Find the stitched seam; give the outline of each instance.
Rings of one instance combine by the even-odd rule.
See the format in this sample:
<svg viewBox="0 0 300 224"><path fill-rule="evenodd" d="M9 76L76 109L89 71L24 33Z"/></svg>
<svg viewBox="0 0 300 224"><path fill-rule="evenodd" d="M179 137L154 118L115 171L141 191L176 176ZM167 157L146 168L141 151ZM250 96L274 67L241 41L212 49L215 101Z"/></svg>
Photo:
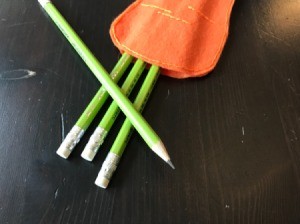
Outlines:
<svg viewBox="0 0 300 224"><path fill-rule="evenodd" d="M214 24L215 24L215 21L212 20L203 13L201 11L197 10L193 7L192 6L188 6L188 10L189 9L195 12L210 22Z"/></svg>
<svg viewBox="0 0 300 224"><path fill-rule="evenodd" d="M187 71L194 72L199 72L206 71L209 69L204 69L199 71L194 69L187 68L182 66L179 66L175 64L169 63L165 63L159 60L148 58L150 57L144 56L144 55L137 52L128 47L124 44L120 43L120 42L117 38L114 29L112 29L112 33L114 38L118 45L123 47L125 49L137 56L139 56L145 59L150 62L157 63L158 65L162 65L171 66L175 68L179 68L183 69Z"/></svg>
<svg viewBox="0 0 300 224"><path fill-rule="evenodd" d="M120 43L115 34L114 29L113 31L113 35L115 39L118 44L118 45L123 47L130 52L136 54L134 55L139 56L149 61L149 62L158 63L158 65L162 65L171 66L175 68L178 68L183 69L187 71L194 72L201 72L209 70L211 67L211 65L204 69L200 70L193 69L181 66L176 65L178 64L166 63L159 60L153 59L152 59L143 55L131 49L124 44ZM216 55L213 60L212 62L213 65L218 55ZM219 53L222 48L221 45L218 51ZM225 36L226 38L226 35Z"/></svg>
<svg viewBox="0 0 300 224"><path fill-rule="evenodd" d="M168 10L164 8L154 5L149 4L141 3L141 6L155 8L155 9L159 9L167 13L172 13L172 11L170 10Z"/></svg>
<svg viewBox="0 0 300 224"><path fill-rule="evenodd" d="M116 36L114 28L114 24L115 25L121 21L123 15L128 12L134 9L142 0L138 0L134 3L122 13L119 16L114 22L112 25L112 29L111 30L115 41L118 45L123 47L128 50L128 51L149 61L149 62L158 63L155 65L163 65L170 66L191 72L195 72L199 73L206 72L210 71L215 64L217 59L221 56L219 55L218 55L220 52L228 34L228 24L230 19L228 17L231 11L234 0L231 1L231 6L229 10L228 8L227 15L227 29L223 37L223 42L221 43L219 47L218 54L216 55L215 56L212 62L207 68L200 70L192 69L181 66L175 65L177 64L165 63L158 60L149 58L139 53L132 50L124 44L120 43ZM175 71L178 72L184 72L182 71Z"/></svg>
<svg viewBox="0 0 300 224"><path fill-rule="evenodd" d="M111 31L113 31L112 33L115 39L118 44L118 45L123 47L130 52L145 59L149 61L149 62L158 63L158 65L162 65L171 66L175 68L178 68L183 69L187 71L194 72L200 72L200 73L205 71L210 70L212 65L208 66L209 67L201 70L199 70L193 69L181 66L176 65L178 64L166 63L159 60L153 59L152 59L137 52L128 47L124 44L120 43L120 42L117 38L114 29ZM218 56L218 53L214 58L212 62L213 65ZM219 53L222 48L222 45L220 45L218 52ZM223 42L226 36L225 34L223 40ZM226 33L227 35L227 32Z"/></svg>
<svg viewBox="0 0 300 224"><path fill-rule="evenodd" d="M189 22L180 18L172 16L168 14L161 12L158 11L157 13L167 17L174 20L182 22L186 24L189 24Z"/></svg>

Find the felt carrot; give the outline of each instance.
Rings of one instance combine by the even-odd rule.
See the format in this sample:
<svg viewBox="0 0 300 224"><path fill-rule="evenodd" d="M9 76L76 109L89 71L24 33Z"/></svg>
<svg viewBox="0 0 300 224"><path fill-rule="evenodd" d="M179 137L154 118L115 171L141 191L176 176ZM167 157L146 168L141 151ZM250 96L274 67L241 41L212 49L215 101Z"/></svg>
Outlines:
<svg viewBox="0 0 300 224"><path fill-rule="evenodd" d="M186 0L182 1L166 0L137 0L126 9L123 13L119 15L111 25L110 34L114 43L121 51L150 63L161 67L162 74L177 78L183 78L203 76L210 72L216 65L225 44L228 35L229 21L234 0Z"/></svg>

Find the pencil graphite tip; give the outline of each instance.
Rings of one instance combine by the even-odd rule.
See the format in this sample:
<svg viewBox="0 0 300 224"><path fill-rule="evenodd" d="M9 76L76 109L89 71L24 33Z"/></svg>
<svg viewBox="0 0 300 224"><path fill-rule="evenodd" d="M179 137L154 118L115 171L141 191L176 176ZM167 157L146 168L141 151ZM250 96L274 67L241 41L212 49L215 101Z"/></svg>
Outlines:
<svg viewBox="0 0 300 224"><path fill-rule="evenodd" d="M169 156L167 151L164 145L160 140L159 142L157 142L152 148L151 146L152 151L153 151L161 158L165 161L165 162L170 161L170 156Z"/></svg>
<svg viewBox="0 0 300 224"><path fill-rule="evenodd" d="M172 169L175 169L175 167L171 161L172 160L168 160L167 163Z"/></svg>

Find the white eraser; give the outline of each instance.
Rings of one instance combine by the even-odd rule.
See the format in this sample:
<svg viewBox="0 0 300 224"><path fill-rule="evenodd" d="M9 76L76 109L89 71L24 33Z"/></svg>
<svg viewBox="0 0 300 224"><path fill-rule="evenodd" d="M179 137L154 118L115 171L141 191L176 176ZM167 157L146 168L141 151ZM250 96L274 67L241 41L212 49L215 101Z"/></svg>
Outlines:
<svg viewBox="0 0 300 224"><path fill-rule="evenodd" d="M88 161L92 161L94 158L96 154L94 151L87 148L85 148L81 155L82 158Z"/></svg>
<svg viewBox="0 0 300 224"><path fill-rule="evenodd" d="M106 189L109 183L109 180L106 178L102 176L98 176L95 182L96 185L102 188Z"/></svg>
<svg viewBox="0 0 300 224"><path fill-rule="evenodd" d="M40 6L45 7L46 4L52 2L49 0L38 0L38 2L42 5Z"/></svg>
<svg viewBox="0 0 300 224"><path fill-rule="evenodd" d="M63 147L60 147L57 151L56 153L60 156L65 159L67 159L71 153L72 152L68 149Z"/></svg>

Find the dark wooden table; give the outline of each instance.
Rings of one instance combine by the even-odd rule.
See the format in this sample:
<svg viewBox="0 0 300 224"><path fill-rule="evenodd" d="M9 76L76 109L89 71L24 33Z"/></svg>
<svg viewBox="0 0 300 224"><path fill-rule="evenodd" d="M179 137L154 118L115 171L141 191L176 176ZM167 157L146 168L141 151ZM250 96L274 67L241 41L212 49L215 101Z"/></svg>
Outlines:
<svg viewBox="0 0 300 224"><path fill-rule="evenodd" d="M300 0L237 0L232 13L229 39L216 69L204 78L178 80L161 76L144 112L144 116L159 134L166 145L176 167L175 172L149 150L140 137L135 132L107 191L96 187L94 180L121 124L122 118L116 124L102 150L92 164L81 159L80 153L97 123L93 124L68 161L59 158L55 153L62 140L62 126L68 132L98 89L100 84L39 6L38 1L20 0L0 0L0 209L0 223L52 223L258 223L300 223ZM112 20L130 4L132 0L113 1L109 0L61 1L53 0L54 3L106 68L110 71L118 59L119 53L110 40L108 32Z"/></svg>

